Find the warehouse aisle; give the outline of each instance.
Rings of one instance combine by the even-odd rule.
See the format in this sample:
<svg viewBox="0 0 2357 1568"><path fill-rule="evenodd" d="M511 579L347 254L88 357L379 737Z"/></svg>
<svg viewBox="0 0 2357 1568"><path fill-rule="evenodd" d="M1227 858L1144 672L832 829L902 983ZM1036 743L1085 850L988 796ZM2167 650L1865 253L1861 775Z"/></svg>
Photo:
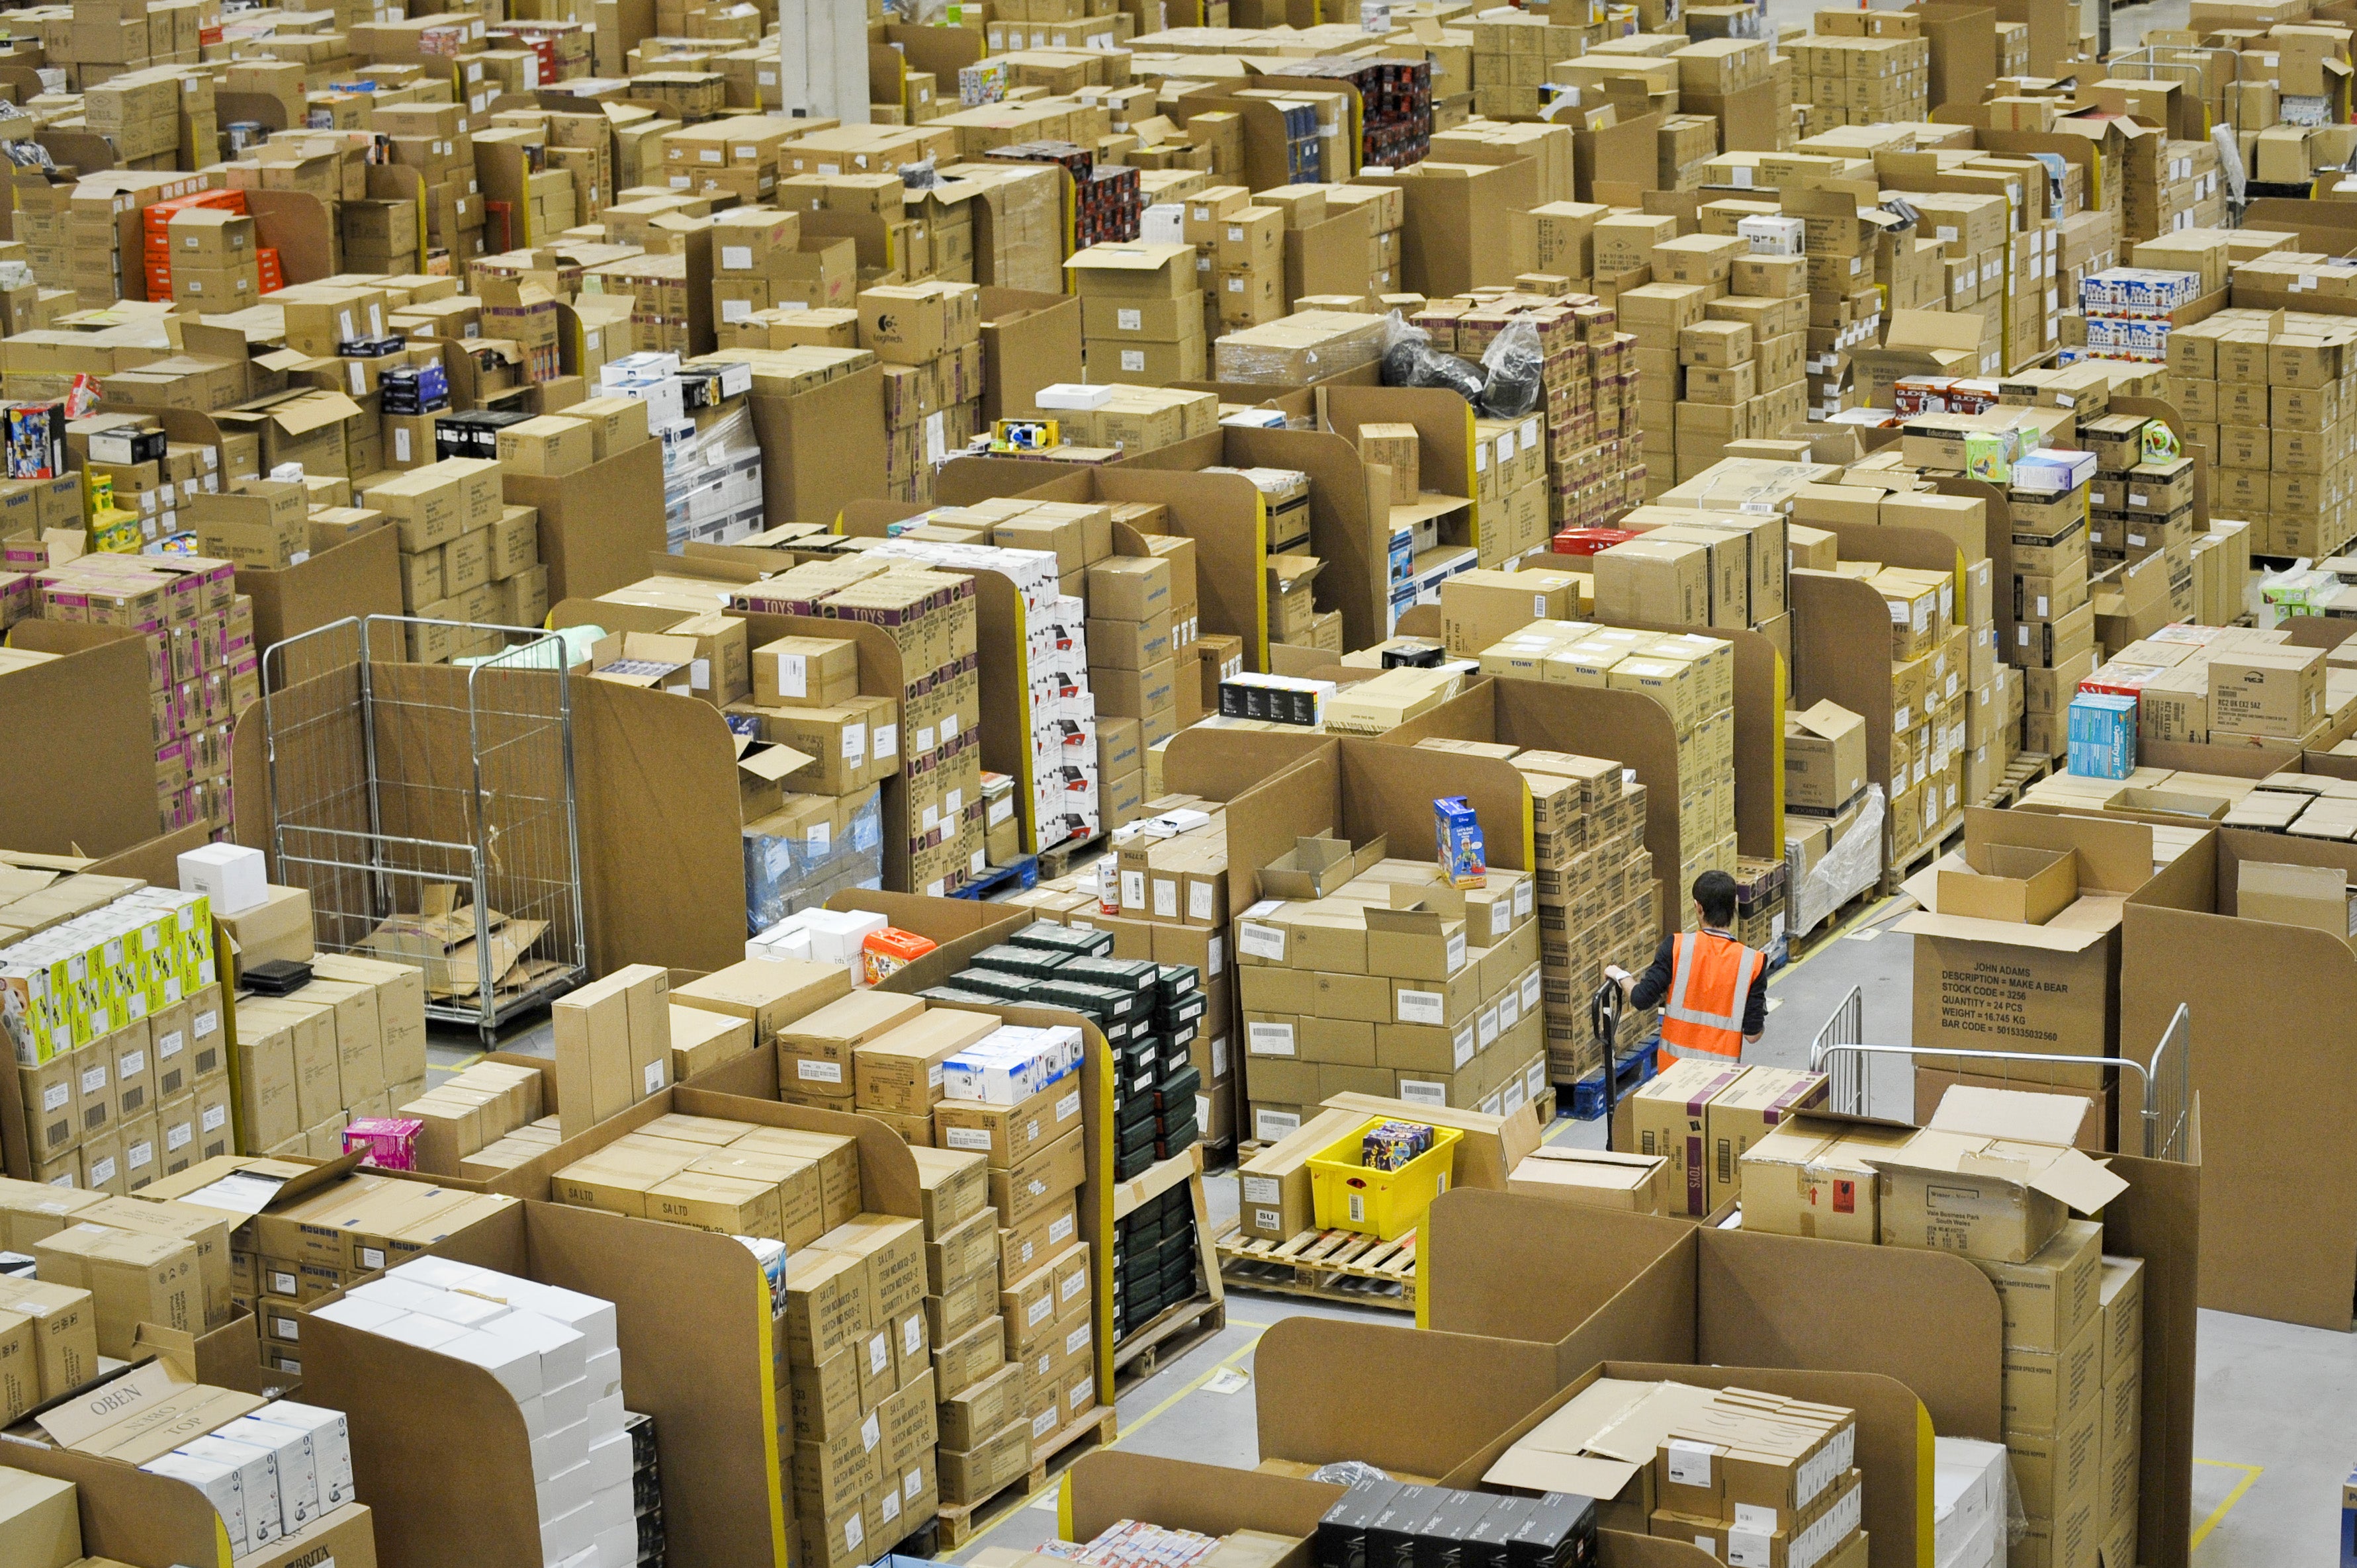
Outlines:
<svg viewBox="0 0 2357 1568"><path fill-rule="evenodd" d="M2336 1562L2338 1487L2357 1463L2357 1337L2209 1311L2201 1315L2193 1568L2265 1568ZM1156 1455L1246 1467L1257 1460L1251 1352L1262 1331L1284 1316L1302 1312L1398 1323L1400 1314L1238 1292L1231 1294L1228 1326L1120 1398L1121 1444ZM1855 988L1862 992L1866 1040L1904 1044L1910 1035L1911 942L1887 928L1911 906L1889 903L1854 917L1846 931L1770 980L1771 1012L1763 1041L1751 1060L1804 1068L1818 1030ZM1026 1547L1053 1536L1057 1521L1052 1490L1011 1513L954 1555L963 1562L985 1546ZM476 1056L472 1036L452 1033L430 1047L435 1082ZM1875 1076L1877 1111L1910 1114L1900 1069ZM1561 1121L1550 1132L1550 1140L1601 1147L1601 1123ZM1235 1184L1222 1174L1208 1183L1215 1225L1234 1215ZM550 1051L545 1021L519 1030L503 1048L544 1056Z"/></svg>

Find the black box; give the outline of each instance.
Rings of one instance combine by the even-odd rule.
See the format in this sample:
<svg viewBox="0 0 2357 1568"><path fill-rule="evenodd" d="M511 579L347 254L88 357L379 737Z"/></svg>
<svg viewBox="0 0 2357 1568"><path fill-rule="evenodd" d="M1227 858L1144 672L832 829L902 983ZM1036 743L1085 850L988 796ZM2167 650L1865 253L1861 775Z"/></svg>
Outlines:
<svg viewBox="0 0 2357 1568"><path fill-rule="evenodd" d="M1321 1519L1313 1541L1318 1568L1369 1568L1368 1534L1377 1519L1383 1516L1402 1491L1409 1489L1402 1484L1386 1480L1353 1486Z"/></svg>

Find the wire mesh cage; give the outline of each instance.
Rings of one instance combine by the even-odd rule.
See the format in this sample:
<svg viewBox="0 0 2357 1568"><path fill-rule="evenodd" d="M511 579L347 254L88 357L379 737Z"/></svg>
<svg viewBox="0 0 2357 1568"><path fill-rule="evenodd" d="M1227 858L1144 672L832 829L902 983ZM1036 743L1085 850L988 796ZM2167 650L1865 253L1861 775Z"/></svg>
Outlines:
<svg viewBox="0 0 2357 1568"><path fill-rule="evenodd" d="M509 1017L551 1000L586 976L570 683L562 639L535 630L378 616L334 623L273 647L264 659L263 707L272 848L280 882L309 893L318 949L398 962L424 971L428 1017L477 1029L488 1045ZM451 663L411 662L420 651L450 649Z"/></svg>
<svg viewBox="0 0 2357 1568"><path fill-rule="evenodd" d="M1812 1044L1810 1069L1828 1076L1828 1108L1840 1115L1914 1114L1913 1069L1923 1058L2010 1086L2018 1079L2026 1087L2041 1090L2054 1089L2053 1069L2061 1066L2116 1075L2117 1139L2121 1151L2185 1164L2196 1159L2191 1115L2190 1008L2180 1003L2148 1058L1885 1045L1863 1042L1863 990L1854 987ZM1901 1100L1892 1110L1878 1112L1870 1066L1877 1059L1902 1060L1908 1073L1889 1076L1882 1087Z"/></svg>

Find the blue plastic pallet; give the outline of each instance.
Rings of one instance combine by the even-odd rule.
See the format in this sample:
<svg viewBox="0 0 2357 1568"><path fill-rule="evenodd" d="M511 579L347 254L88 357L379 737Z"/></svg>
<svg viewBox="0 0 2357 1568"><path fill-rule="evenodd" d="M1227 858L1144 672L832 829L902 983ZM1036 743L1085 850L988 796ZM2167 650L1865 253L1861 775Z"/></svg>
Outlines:
<svg viewBox="0 0 2357 1568"><path fill-rule="evenodd" d="M1567 1115L1585 1121L1596 1120L1605 1112L1604 1069L1600 1066L1570 1087ZM1622 1057L1619 1064L1617 1099L1624 1098L1657 1074L1657 1040L1647 1042L1632 1054Z"/></svg>
<svg viewBox="0 0 2357 1568"><path fill-rule="evenodd" d="M982 878L958 890L952 896L967 899L983 900L1000 893L1028 890L1036 886L1039 880L1039 863L1036 855L1027 855L1007 865L991 867Z"/></svg>

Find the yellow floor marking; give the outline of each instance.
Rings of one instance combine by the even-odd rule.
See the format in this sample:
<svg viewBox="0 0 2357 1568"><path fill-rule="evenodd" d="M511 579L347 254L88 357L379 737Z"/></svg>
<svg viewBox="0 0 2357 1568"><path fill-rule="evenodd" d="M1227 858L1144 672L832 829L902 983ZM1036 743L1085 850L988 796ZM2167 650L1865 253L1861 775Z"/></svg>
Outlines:
<svg viewBox="0 0 2357 1568"><path fill-rule="evenodd" d="M2194 1464L2244 1471L2243 1477L2193 1530L2190 1542L2190 1549L2198 1547L2224 1517L2242 1498L2264 1470L2261 1466L2195 1458Z"/></svg>

